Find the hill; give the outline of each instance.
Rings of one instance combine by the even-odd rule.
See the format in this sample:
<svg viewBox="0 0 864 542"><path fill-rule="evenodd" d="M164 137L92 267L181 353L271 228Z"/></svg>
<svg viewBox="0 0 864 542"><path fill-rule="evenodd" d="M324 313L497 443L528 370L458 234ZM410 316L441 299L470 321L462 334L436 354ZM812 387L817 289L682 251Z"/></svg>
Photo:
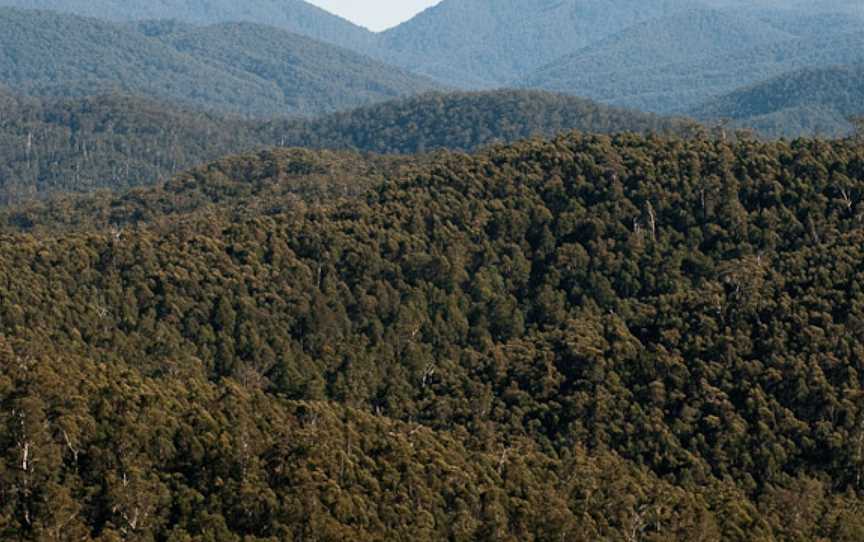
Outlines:
<svg viewBox="0 0 864 542"><path fill-rule="evenodd" d="M701 3L711 7L740 11L741 10L755 12L775 12L784 11L789 13L796 12L804 16L818 14L831 13L864 14L864 7L856 0L701 0Z"/></svg>
<svg viewBox="0 0 864 542"><path fill-rule="evenodd" d="M857 540L862 532L859 441L864 413L859 355L864 348L862 147L850 141L742 142L572 135L493 148L475 156L439 153L423 162L395 162L343 153L278 150L227 158L179 176L163 185L67 208L61 220L78 219L78 232L36 228L0 238L0 435L0 527L3 538L35 541L59 529L83 540L118 538L125 532L146 539L319 539L619 540L640 532L648 540ZM294 189L338 171L370 183L340 197L317 198Z"/></svg>
<svg viewBox="0 0 864 542"><path fill-rule="evenodd" d="M627 53L612 48L608 56L599 55L585 58L575 55L557 61L539 70L522 82L523 86L546 88L555 91L587 96L606 103L664 113L682 113L712 98L790 71L815 66L851 64L864 62L864 33L856 32L807 38L796 38L756 46L742 50L718 51L711 55L696 55L688 60L654 64L647 58L643 66L628 64L627 68L616 69L614 62L632 56L638 57L642 48L650 50L653 46L637 40L623 50ZM646 26L644 35L650 38L652 29ZM626 43L626 33L619 38ZM681 26L687 26L687 21L682 19ZM667 41L670 48L675 41Z"/></svg>
<svg viewBox="0 0 864 542"><path fill-rule="evenodd" d="M834 67L795 71L714 99L691 111L693 115L706 119L732 119L739 125L751 125L758 126L769 135L777 136L781 135L790 136L818 133L825 135L842 135L850 133L851 126L846 119L864 113L864 65L849 67Z"/></svg>
<svg viewBox="0 0 864 542"><path fill-rule="evenodd" d="M276 120L263 123L176 107L165 103L123 95L113 95L79 98L24 98L0 91L0 205L62 192L87 192L99 189L122 189L156 182L180 171L223 156L270 146L347 149L369 152L409 154L441 149L470 151L495 142L510 142L538 135L552 135L572 130L591 132L635 131L683 134L697 130L694 122L608 108L586 100L532 91L502 91L479 93L428 94L417 98L397 100L312 120Z"/></svg>
<svg viewBox="0 0 864 542"><path fill-rule="evenodd" d="M171 19L198 25L209 25L228 22L248 22L272 26L321 41L334 44L357 51L366 51L374 49L375 37L373 33L302 0L247 0L242 3L230 0L189 0L181 2L169 0L101 0L97 2L90 0L0 0L0 6L27 9L49 10L114 21L167 20Z"/></svg>
<svg viewBox="0 0 864 542"><path fill-rule="evenodd" d="M263 146L263 142L251 123L135 97L116 95L76 98L32 98L0 93L0 205L59 192L83 192L109 188L118 189L153 183L188 168L226 155Z"/></svg>
<svg viewBox="0 0 864 542"><path fill-rule="evenodd" d="M436 84L348 51L268 27L249 24L237 24L191 29L179 34L150 31L151 36L130 26L43 11L28 11L0 8L0 81L15 90L26 94L74 96L120 91L212 109L255 115L309 115L362 105L370 102L437 88Z"/></svg>
<svg viewBox="0 0 864 542"><path fill-rule="evenodd" d="M750 16L767 22L772 26L801 38L823 38L830 35L859 32L864 25L864 12L817 12L812 14L798 10L778 10L761 10L753 12L745 10Z"/></svg>
<svg viewBox="0 0 864 542"><path fill-rule="evenodd" d="M382 47L395 56L394 61L410 67L414 71L454 85L484 88L506 85L550 61L639 22L673 12L690 4L681 0L616 0L612 2L600 0L445 0L405 23L383 33L380 38Z"/></svg>
<svg viewBox="0 0 864 542"><path fill-rule="evenodd" d="M277 90L283 102L281 113L320 113L349 108L441 87L433 81L415 76L344 49L340 49L268 26L245 23L225 23L179 33L174 33L161 36L162 41L178 51L227 71L237 70L239 77L260 79Z"/></svg>
<svg viewBox="0 0 864 542"><path fill-rule="evenodd" d="M705 57L719 56L792 39L793 35L776 29L766 23L724 12L697 8L691 8L666 17L639 24L608 38L601 40L558 61L573 73L601 73L605 71L622 70L649 66L700 61Z"/></svg>
<svg viewBox="0 0 864 542"><path fill-rule="evenodd" d="M380 153L414 154L439 149L470 151L495 143L506 143L537 136L551 136L574 130L592 133L609 133L629 131L645 133L683 134L698 131L698 125L690 120L664 117L608 107L589 100L539 91L500 90L480 92L432 93L370 106L306 121L273 125L269 139L291 146L318 148L349 149Z"/></svg>

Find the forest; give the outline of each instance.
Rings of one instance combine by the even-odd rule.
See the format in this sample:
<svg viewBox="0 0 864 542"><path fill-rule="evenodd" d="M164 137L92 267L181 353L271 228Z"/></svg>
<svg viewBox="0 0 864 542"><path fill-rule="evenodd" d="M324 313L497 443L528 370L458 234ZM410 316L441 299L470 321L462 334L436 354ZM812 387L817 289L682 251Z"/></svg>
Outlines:
<svg viewBox="0 0 864 542"><path fill-rule="evenodd" d="M376 34L302 0L248 0L241 8L226 0L190 0L183 2L128 0L0 0L0 87L31 97L83 99L116 94L137 96L163 103L168 108L194 108L211 113L245 117L261 121L306 120L338 132L349 124L358 133L338 134L338 139L357 148L370 144L373 106L400 99L424 101L430 92L465 94L478 91L541 90L568 95L574 103L545 99L547 108L573 107L578 115L588 107L629 108L625 115L648 114L690 116L712 125L728 119L735 128L752 129L764 137L847 136L851 131L847 116L864 114L860 98L860 67L864 62L864 8L854 0L773 1L701 0L519 0L445 0L398 26ZM478 133L466 139L494 140L495 133L532 132L538 124L561 122L555 118L523 114L516 123L488 127L497 119L481 118ZM443 138L415 132L407 123L403 142L388 147L441 145ZM458 129L447 135L444 147L465 146L465 121L455 116ZM304 134L299 143L314 141L317 134ZM606 130L601 122L585 120L584 124ZM251 150L243 145L230 152Z"/></svg>
<svg viewBox="0 0 864 542"><path fill-rule="evenodd" d="M356 52L267 25L233 21L201 27L168 20L119 23L49 11L0 7L0 82L18 93L41 97L82 97L111 93L131 94L183 106L261 118L312 116L444 88L442 84L380 62Z"/></svg>
<svg viewBox="0 0 864 542"><path fill-rule="evenodd" d="M690 112L696 118L721 118L730 120L735 126L748 126L769 137L793 137L804 134L823 137L840 137L851 134L855 128L852 119L861 114L864 101L864 64L853 66L835 66L818 69L806 69L783 75L762 83L713 99Z"/></svg>
<svg viewBox="0 0 864 542"><path fill-rule="evenodd" d="M154 186L7 207L0 217L0 539L185 541L372 540L858 541L864 537L864 149L858 139L784 141L573 132L493 146L472 154L442 150L426 155L385 157L348 151L273 149L232 156L189 170Z"/></svg>
<svg viewBox="0 0 864 542"><path fill-rule="evenodd" d="M318 0L0 0L0 542L862 542L864 535L864 8L860 0L441 0L386 30Z"/></svg>
<svg viewBox="0 0 864 542"><path fill-rule="evenodd" d="M276 146L351 150L389 154L414 154L442 149L473 151L496 142L512 142L535 135L551 136L575 129L599 133L630 131L646 133L689 134L703 129L694 121L613 108L584 99L538 91L495 91L468 93L430 93L310 119L274 118L264 122L172 105L161 101L122 94L112 94L79 98L41 98L21 96L0 87L0 205L47 198L56 194L86 193L108 189L119 190L152 184L184 170L228 155Z"/></svg>

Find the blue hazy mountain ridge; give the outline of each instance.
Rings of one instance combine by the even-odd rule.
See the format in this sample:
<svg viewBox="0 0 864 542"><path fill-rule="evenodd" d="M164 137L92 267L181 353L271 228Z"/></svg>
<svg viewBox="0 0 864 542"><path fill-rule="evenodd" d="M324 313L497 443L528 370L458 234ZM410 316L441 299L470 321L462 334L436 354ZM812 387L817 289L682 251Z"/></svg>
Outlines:
<svg viewBox="0 0 864 542"><path fill-rule="evenodd" d="M118 21L153 19L172 19L200 25L227 22L252 22L266 24L347 48L437 79L448 84L465 87L495 87L505 85L559 56L570 53L595 41L642 21L673 13L687 7L693 0L461 0L446 0L397 27L377 35L301 0L252 0L241 2L234 0L190 0L185 2L125 0L0 0L0 6L47 9Z"/></svg>
<svg viewBox="0 0 864 542"><path fill-rule="evenodd" d="M697 15L695 21L707 25L708 10L722 10L728 18L725 26L703 28L709 36L700 35L698 28L687 34L694 21L685 21L679 39L665 44L663 53L656 48L650 51L660 56L647 59L652 66L664 64L667 57L677 52L693 55L705 50L705 55L724 54L747 47L778 41L785 37L822 36L856 30L854 23L824 25L843 17L854 20L853 14L864 15L861 2L842 0L784 1L765 0L745 1L737 0L445 0L410 20L380 35L380 49L392 55L385 60L457 86L482 87L512 85L544 66L601 42L633 32L669 34L666 25L676 17ZM635 59L631 64L642 66L649 55L637 48L627 58ZM564 87L553 89L580 94Z"/></svg>
<svg viewBox="0 0 864 542"><path fill-rule="evenodd" d="M776 29L763 22L714 12L703 18L675 16L630 29L609 40L602 46L594 46L555 61L526 78L520 85L581 95L615 105L631 107L662 113L681 113L709 99L787 72L808 67L850 64L864 61L864 31L800 38ZM712 25L712 34L721 44L712 45L713 40L702 37ZM699 46L682 48L680 44L702 39ZM734 20L735 26L725 25Z"/></svg>
<svg viewBox="0 0 864 542"><path fill-rule="evenodd" d="M842 13L864 15L864 5L858 0L700 0L703 5L716 8L731 9L744 12L761 11L785 11L789 12L796 11L804 15L809 15L821 13Z"/></svg>
<svg viewBox="0 0 864 542"><path fill-rule="evenodd" d="M225 22L250 22L275 26L292 32L366 53L375 46L376 37L372 32L302 0L187 0L181 2L170 0L0 0L0 6L50 10L116 21L125 21L155 19L171 19L199 25L206 25Z"/></svg>
<svg viewBox="0 0 864 542"><path fill-rule="evenodd" d="M716 119L720 118L733 120L735 125L752 127L767 135L780 136L794 136L804 134L843 135L852 130L847 118L864 113L864 65L820 68L808 68L781 75L764 82L715 98L690 111L693 116L702 119Z"/></svg>
<svg viewBox="0 0 864 542"><path fill-rule="evenodd" d="M640 22L684 10L691 0L564 0L445 0L436 6L381 35L381 46L395 56L394 60L408 63L414 71L446 82L477 87L489 87L505 85L555 58L565 55Z"/></svg>
<svg viewBox="0 0 864 542"><path fill-rule="evenodd" d="M775 28L767 23L715 10L691 8L670 16L645 22L629 28L616 35L606 38L557 61L554 65L562 65L574 73L587 73L644 67L648 64L659 65L688 62L699 62L705 57L744 51L751 48L793 39L793 35Z"/></svg>
<svg viewBox="0 0 864 542"><path fill-rule="evenodd" d="M113 23L55 12L1 8L0 13L0 80L14 91L39 96L79 96L120 91L210 109L259 116L306 116L347 109L375 102L442 88L434 82L350 51L271 27L249 23L236 23L205 27L191 27L166 23L133 25Z"/></svg>
<svg viewBox="0 0 864 542"><path fill-rule="evenodd" d="M751 15L770 22L772 26L790 33L800 38L823 38L829 35L837 35L847 33L853 33L864 29L864 15L834 12L824 13L817 13L803 17L799 11L787 10L772 10L768 11L753 11Z"/></svg>
<svg viewBox="0 0 864 542"><path fill-rule="evenodd" d="M276 87L290 110L301 112L337 111L442 87L432 81L384 64L345 49L340 49L268 26L249 23L223 23L160 37L163 41L178 51L225 69L240 67L244 73L268 82Z"/></svg>
<svg viewBox="0 0 864 542"><path fill-rule="evenodd" d="M15 15L16 21L7 20L0 53L0 79L16 91L41 95L79 95L120 91L194 106L253 115L318 115L442 87L415 72L460 88L539 88L593 99L603 103L665 114L685 114L709 100L799 69L852 64L864 61L864 3L844 0L750 0L446 0L391 30L376 34L300 0L254 0L241 5L223 0L156 1L0 0L0 4L36 6L92 15L124 23L59 22L58 15ZM301 35L350 48L353 52L306 40ZM809 117L808 106L796 106L800 118ZM12 17L11 12L0 11L0 19Z"/></svg>
<svg viewBox="0 0 864 542"><path fill-rule="evenodd" d="M119 21L151 19L172 19L198 25L232 22L262 23L339 46L460 88L491 88L526 84L606 100L610 103L664 111L677 100L677 95L692 95L682 107L690 107L706 98L702 85L690 90L678 82L676 70L670 73L671 98L652 82L650 72L678 68L678 60L669 61L677 52L708 57L723 55L783 37L783 31L799 38L817 39L862 28L856 21L864 21L864 3L854 0L585 0L445 0L393 29L376 34L302 0L191 0L180 2L165 0L0 0L0 5L51 9ZM581 72L580 56L589 46L598 63L602 58L601 46L608 46L609 62L625 62L632 74L610 73L612 83L625 85L618 91L609 93L610 84L593 72ZM707 36L700 36L692 23L671 29L668 23L683 14L709 8L723 9L735 24L706 28ZM736 79L742 86L764 79L764 75ZM631 88L632 79L647 78L645 89ZM724 86L711 95L723 94L732 88ZM699 59L697 72L711 61ZM650 71L647 76L629 66ZM701 16L696 21L705 24L711 23ZM805 67L794 63L788 69ZM765 59L753 58L761 66Z"/></svg>

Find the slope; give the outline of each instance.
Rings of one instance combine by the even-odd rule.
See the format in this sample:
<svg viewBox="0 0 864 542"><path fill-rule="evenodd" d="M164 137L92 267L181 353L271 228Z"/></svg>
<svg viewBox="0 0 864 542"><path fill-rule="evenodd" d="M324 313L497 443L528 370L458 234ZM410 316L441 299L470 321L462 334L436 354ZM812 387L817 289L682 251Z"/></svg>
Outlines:
<svg viewBox="0 0 864 542"><path fill-rule="evenodd" d="M445 0L411 20L381 34L382 47L396 55L393 62L399 62L415 71L458 86L485 87L502 86L554 59L639 22L671 13L688 5L690 1L676 0L558 0Z"/></svg>
<svg viewBox="0 0 864 542"><path fill-rule="evenodd" d="M0 81L14 89L28 94L77 96L115 90L215 109L255 115L297 115L314 114L436 88L431 81L415 77L357 54L269 27L243 24L197 29L178 35L171 33L148 36L129 27L90 19L41 11L27 11L4 8L0 12ZM260 47L263 42L272 49Z"/></svg>
<svg viewBox="0 0 864 542"><path fill-rule="evenodd" d="M388 102L303 122L273 125L271 139L288 146L354 149L373 152L410 154L438 149L472 151L493 143L505 143L536 136L551 136L573 130L594 133L608 133L629 131L683 134L696 132L699 126L691 120L669 118L633 111L611 108L585 99L538 91L501 90L480 92L434 93Z"/></svg>
<svg viewBox="0 0 864 542"><path fill-rule="evenodd" d="M378 166L355 154L280 150L231 157L178 176L167 184L68 210L85 222L102 202L119 229L3 235L0 239L0 458L0 534L7 539L38 540L66 525L80 539L115 539L133 530L137 538L241 540L318 539L619 540L640 532L645 540L859 540L862 529L859 443L864 412L860 354L864 348L863 148L850 141L743 142L570 135L549 141L528 141L474 155L440 153L428 162L378 170L378 181L345 198L298 198L291 188L322 173L321 164L341 157L349 177Z"/></svg>
<svg viewBox="0 0 864 542"><path fill-rule="evenodd" d="M79 98L50 98L42 99L0 94L0 205L59 192L81 192L107 188L120 189L151 183L193 166L225 155L252 149L264 145L251 123L131 96L113 95Z"/></svg>
<svg viewBox="0 0 864 542"><path fill-rule="evenodd" d="M439 87L430 80L415 76L344 49L340 49L271 27L247 23L224 23L180 33L165 34L159 38L178 51L225 71L236 70L244 77L263 80L274 86L282 97L284 112L304 112L317 113L344 109L371 102L417 93Z"/></svg>
<svg viewBox="0 0 864 542"><path fill-rule="evenodd" d="M509 142L538 135L551 135L571 130L590 132L647 131L682 134L697 131L694 122L608 108L586 100L536 91L502 91L482 93L429 94L416 98L397 100L312 120L277 120L261 123L180 108L161 102L121 95L60 99L21 98L0 93L0 205L62 192L85 192L103 188L120 189L151 183L198 164L226 155L269 146L351 149L367 152L411 154L435 149L472 150L496 142Z"/></svg>
<svg viewBox="0 0 864 542"><path fill-rule="evenodd" d="M611 37L601 40L558 61L574 73L586 72L593 73L614 69L626 70L631 68L674 63L692 62L703 58L723 55L792 39L792 35L776 29L765 23L719 11L696 8L691 8L666 17L639 24Z"/></svg>
<svg viewBox="0 0 864 542"><path fill-rule="evenodd" d="M794 11L800 14L809 16L822 13L843 13L864 15L864 7L856 0L700 0L704 4L711 7L740 11L741 10L759 12L782 11L790 12Z"/></svg>
<svg viewBox="0 0 864 542"><path fill-rule="evenodd" d="M368 51L374 48L374 34L324 10L301 0L246 0L239 2L232 0L189 0L182 2L167 0L101 0L97 2L90 0L0 0L0 6L50 10L116 21L124 21L154 19L172 19L200 25L206 25L225 22L249 22L275 26L291 32L358 51Z"/></svg>
<svg viewBox="0 0 864 542"><path fill-rule="evenodd" d="M673 15L642 23L562 58L538 70L527 79L524 85L568 92L618 104L629 104L648 95L639 105L651 110L663 110L676 101L675 94L686 94L696 90L690 86L683 86L670 78L668 85L668 96L656 97L641 79L646 72L655 77L667 76L667 66L687 66L694 70L710 69L711 60L752 49L790 40L794 37L764 22L720 11L697 8L678 11Z"/></svg>
<svg viewBox="0 0 864 542"><path fill-rule="evenodd" d="M525 80L522 85L587 96L606 103L664 113L682 113L711 98L789 71L810 67L858 63L864 61L864 32L855 32L809 38L796 38L725 53L717 52L712 55L697 55L684 61L654 64L647 58L643 66L633 65L618 70L614 63L616 58L626 59L630 54L639 56L638 46L628 49L629 53L612 54L605 58L610 63L604 66L602 57L584 59L585 67L579 64L584 60L578 55L559 60L539 70Z"/></svg>
<svg viewBox="0 0 864 542"><path fill-rule="evenodd" d="M757 123L764 126L770 118L776 125L775 131L770 134L791 136L818 131L824 134L847 134L851 126L844 119L864 113L864 65L801 70L779 76L759 84L739 90L714 99L691 111L693 115L706 119L731 119L742 125ZM788 125L782 120L788 116Z"/></svg>
<svg viewBox="0 0 864 542"><path fill-rule="evenodd" d="M837 66L816 69L812 68L791 72L758 84L716 98L692 111L696 115L703 118L719 118L742 119L773 113L794 107L827 106L846 116L861 114L864 110L864 64L855 66Z"/></svg>

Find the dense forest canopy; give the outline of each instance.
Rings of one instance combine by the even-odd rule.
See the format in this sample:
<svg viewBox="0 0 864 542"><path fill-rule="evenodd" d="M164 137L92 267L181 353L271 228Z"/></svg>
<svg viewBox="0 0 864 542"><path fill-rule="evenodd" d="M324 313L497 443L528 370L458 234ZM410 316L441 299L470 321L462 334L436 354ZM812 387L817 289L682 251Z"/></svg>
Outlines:
<svg viewBox="0 0 864 542"><path fill-rule="evenodd" d="M173 106L161 102L119 94L80 98L43 99L4 94L0 91L0 205L60 192L83 192L101 189L121 189L144 184L151 184L192 166L230 154L254 149L264 144L249 122Z"/></svg>
<svg viewBox="0 0 864 542"><path fill-rule="evenodd" d="M41 99L5 94L0 88L0 205L66 192L88 192L100 189L120 189L155 183L180 171L229 154L273 146L342 149L370 152L408 154L443 149L471 151L494 142L510 142L536 135L549 136L575 129L600 133L620 131L655 132L683 134L698 130L695 122L609 108L587 100L536 91L494 91L478 93L425 94L421 97L393 101L307 121L276 119L265 123L197 111L147 99L121 95L60 99Z"/></svg>
<svg viewBox="0 0 864 542"><path fill-rule="evenodd" d="M347 148L379 153L415 154L438 149L473 151L490 144L513 142L535 136L551 136L573 130L595 133L631 132L685 135L698 132L701 125L688 119L667 117L610 107L585 99L541 91L499 90L501 91L433 93L387 102L286 125L273 124L273 137L286 145L319 148Z"/></svg>
<svg viewBox="0 0 864 542"><path fill-rule="evenodd" d="M762 133L773 136L795 136L803 133L807 134L829 136L847 135L854 129L848 119L864 112L864 64L801 70L783 75L753 86L713 99L690 112L693 116L701 118L720 118L732 120L737 125L744 125L756 128Z"/></svg>
<svg viewBox="0 0 864 542"><path fill-rule="evenodd" d="M226 158L155 187L38 209L10 209L0 247L0 379L5 429L0 432L0 528L7 538L41 540L63 530L78 539L205 540L377 540L404 537L433 540L859 540L864 533L862 487L864 316L864 149L855 140L771 142L571 134L550 140L535 139L470 155L443 152L417 159L284 149Z"/></svg>
<svg viewBox="0 0 864 542"><path fill-rule="evenodd" d="M864 5L852 0L445 0L394 29L375 34L300 0L0 1L0 540L76 542L609 541L860 542L864 535Z"/></svg>

